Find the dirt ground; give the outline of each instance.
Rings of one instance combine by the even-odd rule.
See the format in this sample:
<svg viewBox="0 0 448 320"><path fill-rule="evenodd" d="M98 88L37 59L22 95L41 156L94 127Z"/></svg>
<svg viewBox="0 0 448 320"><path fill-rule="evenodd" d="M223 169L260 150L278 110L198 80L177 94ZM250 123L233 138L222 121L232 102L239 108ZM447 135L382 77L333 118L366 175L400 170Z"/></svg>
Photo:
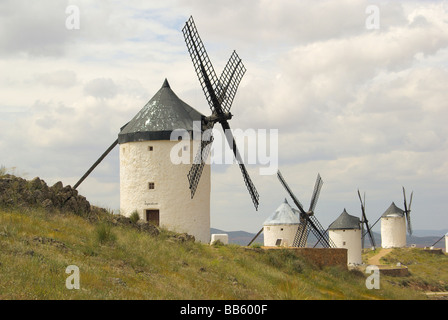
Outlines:
<svg viewBox="0 0 448 320"><path fill-rule="evenodd" d="M383 257L389 253L394 249L391 248L387 249L381 248L377 254L369 258L368 263L370 265L381 265L380 260Z"/></svg>

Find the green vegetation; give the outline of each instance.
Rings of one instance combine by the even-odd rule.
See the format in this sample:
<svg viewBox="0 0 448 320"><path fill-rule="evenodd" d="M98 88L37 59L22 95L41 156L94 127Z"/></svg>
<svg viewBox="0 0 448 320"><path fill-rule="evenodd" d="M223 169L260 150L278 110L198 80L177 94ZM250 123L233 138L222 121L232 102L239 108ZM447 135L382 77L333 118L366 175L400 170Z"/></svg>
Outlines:
<svg viewBox="0 0 448 320"><path fill-rule="evenodd" d="M96 218L42 209L9 209L0 210L0 299L257 299L427 299L422 293L399 279L393 281L386 277L379 290L368 290L365 285L366 274L358 270L349 270L339 267L329 267L319 268L288 250L264 250L256 246L250 248L233 245L216 244L212 246L198 243L164 230L157 233L150 233L136 227L135 223L114 223L115 217L108 213ZM410 265L412 277L426 279L422 272L438 275L433 269L442 262L446 271L446 257L429 256L429 268L416 252L415 263ZM70 265L78 265L80 273L80 289L67 289L65 285L67 277L66 268ZM391 255L388 259L398 259L405 263L398 250L396 255ZM445 274L441 288L446 288L447 279Z"/></svg>
<svg viewBox="0 0 448 320"><path fill-rule="evenodd" d="M111 225L103 222L103 223L98 224L95 228L96 238L97 241L100 245L109 243L112 244L116 241L116 235L112 232L111 228L112 229Z"/></svg>
<svg viewBox="0 0 448 320"><path fill-rule="evenodd" d="M130 219L132 223L137 223L137 222L140 218L140 217L137 211L133 211L130 216Z"/></svg>
<svg viewBox="0 0 448 320"><path fill-rule="evenodd" d="M428 292L448 292L448 255L444 254L438 254L437 251L426 250L415 248L399 248L394 250L389 254L387 256L383 257L381 261L387 264L395 265L398 263L407 267L411 276L398 278L391 277L387 279L388 282L394 285L416 290L422 290Z"/></svg>

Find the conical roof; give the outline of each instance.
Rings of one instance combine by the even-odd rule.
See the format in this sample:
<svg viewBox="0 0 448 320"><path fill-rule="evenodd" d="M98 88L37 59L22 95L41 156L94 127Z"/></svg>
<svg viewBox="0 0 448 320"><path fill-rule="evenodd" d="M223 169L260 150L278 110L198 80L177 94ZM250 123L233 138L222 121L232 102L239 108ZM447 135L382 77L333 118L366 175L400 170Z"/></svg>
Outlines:
<svg viewBox="0 0 448 320"><path fill-rule="evenodd" d="M357 217L350 215L346 212L346 208L344 210L338 218L331 224L330 225L328 229L330 230L345 229L360 229L360 219Z"/></svg>
<svg viewBox="0 0 448 320"><path fill-rule="evenodd" d="M137 141L160 140L169 140L173 130L178 129L183 129L188 131L192 138L193 126L193 121L201 121L202 114L184 102L174 93L166 78L161 88L127 125L122 128L118 136L118 143L123 143Z"/></svg>
<svg viewBox="0 0 448 320"><path fill-rule="evenodd" d="M381 217L403 217L405 213L405 211L397 207L393 201L392 203L387 210L383 213Z"/></svg>
<svg viewBox="0 0 448 320"><path fill-rule="evenodd" d="M286 199L285 199L283 203L279 206L273 214L267 218L263 224L263 225L267 226L278 225L289 225L297 224L301 223L298 217L294 212L290 205L288 203Z"/></svg>

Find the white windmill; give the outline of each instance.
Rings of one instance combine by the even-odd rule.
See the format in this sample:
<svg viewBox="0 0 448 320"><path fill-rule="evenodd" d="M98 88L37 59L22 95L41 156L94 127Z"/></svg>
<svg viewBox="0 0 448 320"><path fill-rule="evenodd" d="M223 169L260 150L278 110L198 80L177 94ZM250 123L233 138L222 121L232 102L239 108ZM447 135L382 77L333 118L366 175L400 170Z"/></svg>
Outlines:
<svg viewBox="0 0 448 320"><path fill-rule="evenodd" d="M272 215L267 218L263 224L264 242L264 246L292 246L296 234L299 226L300 222L299 216L295 213L293 208L289 205L286 198L283 203L278 207Z"/></svg>
<svg viewBox="0 0 448 320"><path fill-rule="evenodd" d="M445 252L448 253L448 233L446 233L445 236Z"/></svg>
<svg viewBox="0 0 448 320"><path fill-rule="evenodd" d="M123 215L128 216L136 210L142 219L178 232L185 232L194 236L196 240L203 242L209 242L210 232L210 165L205 166L203 170L203 181L197 189L195 198L191 200L186 177L191 167L188 162L192 159L193 151L193 140L185 143L179 152L187 152L188 159L187 163L177 163L171 159L171 153L179 144L179 140L171 138L172 132L179 129L186 130L193 138L193 121L201 121L202 115L177 97L166 79L161 88L154 96L119 133L118 140L120 147L120 208Z"/></svg>
<svg viewBox="0 0 448 320"><path fill-rule="evenodd" d="M343 248L347 249L347 265L357 265L362 264L362 245L361 222L359 218L348 214L345 209L336 220L329 225L328 229L329 237L337 248Z"/></svg>
<svg viewBox="0 0 448 320"><path fill-rule="evenodd" d="M162 87L134 118L121 128L118 138L101 156L74 186L75 190L118 143L120 147L120 212L128 217L135 210L143 219L177 232L185 232L194 236L196 240L207 243L210 241L210 165L205 162L209 156L213 140L211 130L218 121L224 130L229 129L230 133L226 136L240 168L246 186L256 210L259 204L259 195L251 180L237 148L228 122L232 117L230 109L238 87L246 69L235 51L218 79L191 16L182 30L190 56L206 98L212 112L211 116L204 116L184 102L172 91L166 79ZM188 161L173 161L172 154L173 150L186 153ZM171 135L176 132L189 133L188 142L182 134L182 151L178 148L180 144L176 137ZM194 149L194 136L202 137ZM195 122L199 124L196 129Z"/></svg>
<svg viewBox="0 0 448 320"><path fill-rule="evenodd" d="M404 203L405 211L396 206L394 202L390 205L388 209L382 214L381 219L381 240L383 248L397 248L406 246L406 230L411 236L412 230L410 216L411 206L412 202L413 192L411 193L409 205L407 204L406 197L406 193L404 187L403 188Z"/></svg>

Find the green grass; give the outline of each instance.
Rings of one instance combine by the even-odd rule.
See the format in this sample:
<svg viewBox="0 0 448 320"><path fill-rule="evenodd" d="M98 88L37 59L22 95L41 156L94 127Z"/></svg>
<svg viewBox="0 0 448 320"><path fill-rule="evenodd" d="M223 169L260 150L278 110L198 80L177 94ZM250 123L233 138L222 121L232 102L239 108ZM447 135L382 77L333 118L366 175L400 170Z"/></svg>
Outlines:
<svg viewBox="0 0 448 320"><path fill-rule="evenodd" d="M255 299L420 299L425 298L421 293L407 286L387 281L381 282L381 290L368 290L365 285L366 274L359 271L351 271L338 267L319 268L288 250L264 250L258 247L248 248L235 245L208 245L186 241L180 241L165 229L156 237L130 227L110 224L108 218L93 222L77 215L46 212L42 210L0 210L0 299L195 299ZM64 272L69 265L78 265L80 273L80 289L67 290L65 283L69 274Z"/></svg>
<svg viewBox="0 0 448 320"><path fill-rule="evenodd" d="M395 250L383 258L382 259L385 263L395 265L399 263L407 267L411 276L400 278L389 277L388 281L393 284L399 286L417 290L439 292L448 292L448 254L437 254L430 251L414 248L400 248Z"/></svg>

